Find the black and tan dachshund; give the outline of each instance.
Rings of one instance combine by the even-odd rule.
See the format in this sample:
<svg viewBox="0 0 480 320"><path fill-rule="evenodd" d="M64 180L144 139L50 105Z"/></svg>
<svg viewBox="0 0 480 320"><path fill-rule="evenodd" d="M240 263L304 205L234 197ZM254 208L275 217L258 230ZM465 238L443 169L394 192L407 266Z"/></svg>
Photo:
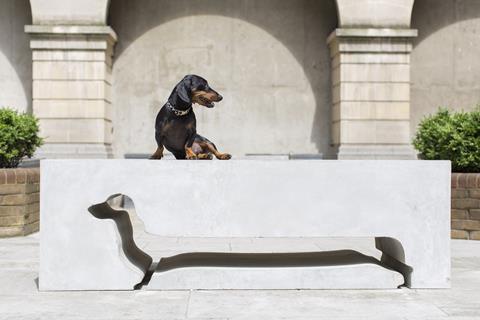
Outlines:
<svg viewBox="0 0 480 320"><path fill-rule="evenodd" d="M207 139L197 134L196 127L196 118L192 106L194 103L210 108L214 108L214 103L223 100L222 96L210 87L207 81L202 77L195 75L187 75L179 82L173 90L166 103L161 109L156 117L155 126L155 137L158 147L150 159L162 159L164 147L173 154L176 159L212 159L212 153L218 159L223 160L227 160L231 158L230 154L219 152L214 144Z"/></svg>

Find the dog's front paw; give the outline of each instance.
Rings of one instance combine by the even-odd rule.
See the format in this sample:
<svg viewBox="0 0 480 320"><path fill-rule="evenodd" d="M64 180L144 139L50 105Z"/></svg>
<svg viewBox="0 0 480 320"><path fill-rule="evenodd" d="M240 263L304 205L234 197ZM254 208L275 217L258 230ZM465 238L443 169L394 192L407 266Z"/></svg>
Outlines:
<svg viewBox="0 0 480 320"><path fill-rule="evenodd" d="M198 159L197 155L193 154L194 155L189 155L185 158L188 160L196 160Z"/></svg>
<svg viewBox="0 0 480 320"><path fill-rule="evenodd" d="M163 154L159 155L158 154L154 154L148 159L153 160L161 160L163 158Z"/></svg>
<svg viewBox="0 0 480 320"><path fill-rule="evenodd" d="M155 152L151 155L149 159L152 160L159 160L163 158L163 150L164 150L163 146L159 146Z"/></svg>
<svg viewBox="0 0 480 320"><path fill-rule="evenodd" d="M220 160L229 160L233 157L229 154L225 153L223 154L222 154L217 158Z"/></svg>

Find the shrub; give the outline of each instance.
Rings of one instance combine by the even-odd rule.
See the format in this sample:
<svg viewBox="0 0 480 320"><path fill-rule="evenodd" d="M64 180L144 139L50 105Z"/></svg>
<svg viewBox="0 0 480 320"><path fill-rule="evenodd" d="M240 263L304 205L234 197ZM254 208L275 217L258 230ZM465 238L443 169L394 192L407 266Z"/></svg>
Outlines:
<svg viewBox="0 0 480 320"><path fill-rule="evenodd" d="M20 114L13 110L6 108L2 108L0 111L0 168L10 168L17 167L23 157L32 157L37 147L38 147L42 144L42 140L38 135L39 129L37 119L31 115L25 114Z"/></svg>
<svg viewBox="0 0 480 320"><path fill-rule="evenodd" d="M437 113L422 120L419 127L413 142L414 147L419 151L421 159L434 160L451 160L453 172L480 172L480 107L477 107L473 112L457 112L453 113L445 109L440 109Z"/></svg>

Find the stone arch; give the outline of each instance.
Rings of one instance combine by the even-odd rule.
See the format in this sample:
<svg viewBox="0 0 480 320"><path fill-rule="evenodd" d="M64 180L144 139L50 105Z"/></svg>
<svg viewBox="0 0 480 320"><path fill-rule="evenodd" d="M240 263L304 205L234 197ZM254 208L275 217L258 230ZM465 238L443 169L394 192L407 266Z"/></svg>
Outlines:
<svg viewBox="0 0 480 320"><path fill-rule="evenodd" d="M54 24L59 25L63 24L70 25L106 25L108 9L110 0L84 0L80 1L74 0L30 0L32 11L32 16L33 24L37 25L48 24Z"/></svg>
<svg viewBox="0 0 480 320"><path fill-rule="evenodd" d="M339 23L340 27L344 28L355 27L400 28L409 28L414 0L336 0L338 9Z"/></svg>
<svg viewBox="0 0 480 320"><path fill-rule="evenodd" d="M9 107L24 112L31 112L32 69L32 62L28 36L24 32L24 25L31 23L31 12L28 0L5 1L0 0L0 30L3 30L0 34L0 107Z"/></svg>
<svg viewBox="0 0 480 320"><path fill-rule="evenodd" d="M393 0L389 1L379 0L335 0L338 24L341 27L363 27L408 27L410 24L412 12L415 0ZM99 17L104 17L104 23L106 24L110 6L112 1L110 0L100 0L104 6L100 7L101 11L96 15ZM34 2L42 0L30 0Z"/></svg>
<svg viewBox="0 0 480 320"><path fill-rule="evenodd" d="M149 37L148 33L168 24L183 22L184 26L194 22L186 17L192 17L205 20L205 25L200 28L205 32L215 19L230 19L243 28L256 28L282 45L285 51L289 53L300 67L309 86L313 87L314 105L313 123L308 133L309 143L313 144L316 152L327 154L331 151L329 144L330 140L330 106L331 102L330 73L330 60L328 48L325 43L329 33L337 27L337 16L334 0L323 2L320 6L317 1L307 0L302 0L295 2L280 2L282 6L292 6L284 10L287 12L291 8L311 17L303 21L286 21L276 20L269 8L273 8L272 1L253 2L247 3L243 1L226 1L221 5L214 1L196 2L181 1L164 3L160 1L142 1L141 4L135 1L116 0L111 2L109 19L108 23L117 33L119 37L115 52L114 75L114 88L118 78L118 68L128 51L133 49L136 41L142 41L142 37ZM284 152L309 153L313 151L300 149L292 150L285 149ZM124 124L115 121L117 135ZM307 29L303 24L313 20L317 21ZM295 103L289 102L293 107L300 106L304 103L300 100ZM291 126L301 127L305 123L296 123L294 118ZM148 119L145 125L153 127L153 119ZM176 30L182 38L182 27L178 25ZM156 110L151 112L150 117L158 111L158 106L149 106ZM128 64L142 62L131 58ZM321 18L311 19L313 14L319 14ZM300 33L292 32L297 28L302 29ZM160 103L160 99L151 99L155 103ZM289 127L286 127L284 134L288 135ZM220 87L225 87L228 83L220 83ZM129 115L124 115L124 120L119 120L125 122ZM170 89L164 88L163 96ZM169 86L173 85L173 80L169 80ZM145 138L150 138L150 134L144 134ZM299 7L293 8L293 3ZM280 82L277 87L283 87ZM272 45L273 40L267 44ZM130 67L125 63L125 68ZM279 153L278 150L271 153ZM113 107L118 110L122 108ZM137 152L143 150L132 150Z"/></svg>

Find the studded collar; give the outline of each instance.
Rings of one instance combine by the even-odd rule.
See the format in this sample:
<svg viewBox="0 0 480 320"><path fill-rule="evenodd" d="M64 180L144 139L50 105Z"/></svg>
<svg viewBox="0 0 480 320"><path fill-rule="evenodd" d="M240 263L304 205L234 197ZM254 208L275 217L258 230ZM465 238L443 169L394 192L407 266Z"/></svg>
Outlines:
<svg viewBox="0 0 480 320"><path fill-rule="evenodd" d="M176 109L172 106L170 102L167 101L166 105L167 109L168 109L173 112L176 116L182 116L186 115L191 111L192 107L191 107L186 110L182 110Z"/></svg>

